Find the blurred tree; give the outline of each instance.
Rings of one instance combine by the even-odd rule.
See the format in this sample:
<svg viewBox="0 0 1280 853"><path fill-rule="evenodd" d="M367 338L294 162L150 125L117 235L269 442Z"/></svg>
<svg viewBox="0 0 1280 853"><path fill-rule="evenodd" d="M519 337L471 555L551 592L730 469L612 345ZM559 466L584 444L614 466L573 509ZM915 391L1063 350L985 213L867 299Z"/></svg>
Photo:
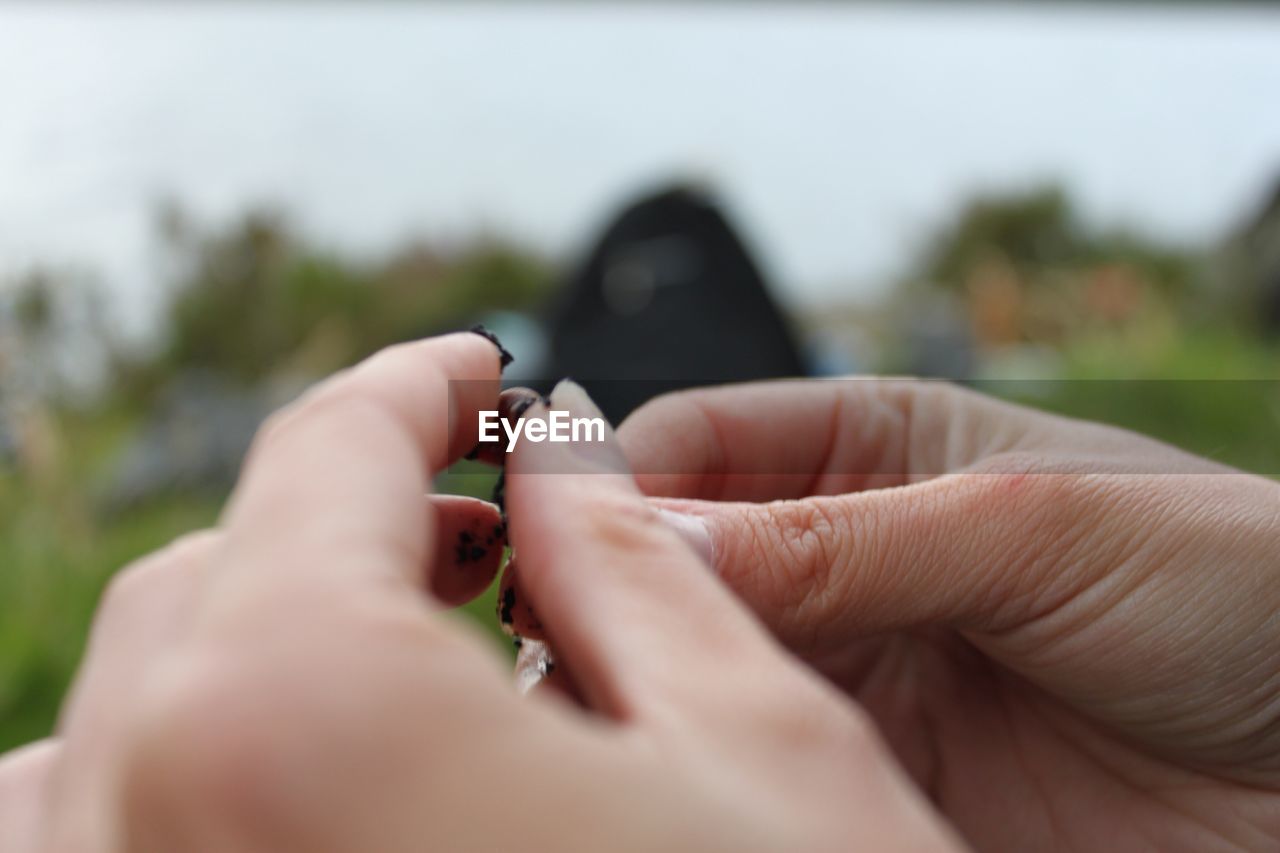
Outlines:
<svg viewBox="0 0 1280 853"><path fill-rule="evenodd" d="M1174 249L1122 228L1100 231L1085 228L1069 196L1060 188L1049 186L1009 194L981 196L963 207L952 221L937 232L922 251L922 259L906 289L913 302L931 288L962 295L971 330L979 346L990 347L1032 342L1059 346L1074 337L1099 329L1120 330L1160 316L1159 325L1167 325L1167 316L1194 317L1200 302L1201 257L1195 252Z"/></svg>
<svg viewBox="0 0 1280 853"><path fill-rule="evenodd" d="M1085 242L1067 197L1058 187L1045 187L1024 193L1004 196L981 196L963 207L954 221L937 235L925 252L921 273L926 280L946 285L962 284L970 272L996 258L1021 270L1033 270L1070 263L1080 258L1085 249Z"/></svg>
<svg viewBox="0 0 1280 853"><path fill-rule="evenodd" d="M117 385L126 397L150 399L172 376L193 369L243 385L253 384L282 369L316 376L349 364L387 344L466 324L476 315L492 309L526 310L541 302L550 286L551 273L546 262L514 246L494 240L478 240L466 246L443 248L417 242L378 261L356 260L308 243L274 210L254 210L225 229L201 232L178 208L169 205L160 211L159 231L170 256L169 300L161 323L163 342L156 352L117 360Z"/></svg>

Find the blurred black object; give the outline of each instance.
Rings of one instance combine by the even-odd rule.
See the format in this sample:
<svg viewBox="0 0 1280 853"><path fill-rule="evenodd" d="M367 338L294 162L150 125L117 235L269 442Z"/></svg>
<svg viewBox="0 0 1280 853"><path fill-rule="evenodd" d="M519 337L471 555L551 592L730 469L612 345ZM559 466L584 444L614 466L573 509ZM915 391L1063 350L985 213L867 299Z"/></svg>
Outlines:
<svg viewBox="0 0 1280 853"><path fill-rule="evenodd" d="M570 376L582 383L614 424L654 395L694 385L795 376L805 373L796 343L749 252L717 205L704 192L678 185L627 206L600 237L584 263L569 280L549 323L550 345L546 376Z"/></svg>

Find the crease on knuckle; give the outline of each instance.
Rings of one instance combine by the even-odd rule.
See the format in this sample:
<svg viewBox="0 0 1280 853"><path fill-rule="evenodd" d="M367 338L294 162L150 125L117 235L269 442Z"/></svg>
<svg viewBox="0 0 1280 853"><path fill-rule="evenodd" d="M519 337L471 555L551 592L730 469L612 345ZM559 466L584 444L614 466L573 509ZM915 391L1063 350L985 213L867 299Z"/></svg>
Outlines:
<svg viewBox="0 0 1280 853"><path fill-rule="evenodd" d="M739 568L735 584L750 598L776 609L780 631L793 643L813 643L813 627L825 621L842 593L838 580L844 556L847 522L831 500L797 500L766 505L758 522L747 526L747 536L743 541L743 553L730 556L730 564Z"/></svg>
<svg viewBox="0 0 1280 853"><path fill-rule="evenodd" d="M270 763L271 744L265 734L279 728L269 722L274 709L263 698L262 685L215 663L197 660L189 654L172 658L152 679L138 700L136 738L123 767L124 804L128 825L149 832L156 826L163 827L170 843L191 844L183 849L201 849L194 838L184 837L185 832L206 823L212 817L231 834L261 825L272 813L271 781L265 779L262 769Z"/></svg>
<svg viewBox="0 0 1280 853"><path fill-rule="evenodd" d="M1049 459L1033 453L1011 452L989 458L975 471L985 478L971 498L979 503L974 514L983 520L981 528L1009 525L1014 529L997 538L1006 546L992 554L983 598L978 607L994 630L1035 621L1058 609L1090 584L1089 570L1097 561L1080 560L1082 550L1087 548L1113 503L1113 491L1105 477L1098 477L1075 461Z"/></svg>
<svg viewBox="0 0 1280 853"><path fill-rule="evenodd" d="M153 576L160 566L151 560L146 560L124 567L110 578L101 596L98 611L98 622L113 620L119 615L130 611L135 600L145 595L152 582Z"/></svg>
<svg viewBox="0 0 1280 853"><path fill-rule="evenodd" d="M99 610L99 620L115 619L119 615L131 612L136 602L149 596L158 581L157 574L170 572L193 561L203 559L219 540L218 532L211 530L202 530L183 534L153 554L128 565L114 574L108 581L100 599Z"/></svg>

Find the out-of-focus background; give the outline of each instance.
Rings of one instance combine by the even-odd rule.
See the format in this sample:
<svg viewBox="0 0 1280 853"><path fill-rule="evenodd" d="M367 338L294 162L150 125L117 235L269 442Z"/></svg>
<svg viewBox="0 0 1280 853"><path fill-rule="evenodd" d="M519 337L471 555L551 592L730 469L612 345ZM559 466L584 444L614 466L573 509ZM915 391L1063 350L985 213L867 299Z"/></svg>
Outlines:
<svg viewBox="0 0 1280 853"><path fill-rule="evenodd" d="M0 4L0 750L48 733L105 580L129 560L214 519L257 421L316 378L389 343L486 320L519 355L515 375L543 379L566 373L667 381L902 371L959 379L1053 409L1125 424L1263 474L1280 473L1280 9L1267 4L487 4L334 3L82 4ZM483 494L487 475L462 472L442 485Z"/></svg>

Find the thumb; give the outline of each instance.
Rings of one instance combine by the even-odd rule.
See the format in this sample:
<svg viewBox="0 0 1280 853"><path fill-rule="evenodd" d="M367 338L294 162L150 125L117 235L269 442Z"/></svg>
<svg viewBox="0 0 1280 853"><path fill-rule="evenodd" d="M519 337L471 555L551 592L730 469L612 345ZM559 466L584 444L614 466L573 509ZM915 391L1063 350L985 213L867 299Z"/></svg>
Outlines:
<svg viewBox="0 0 1280 853"><path fill-rule="evenodd" d="M519 554L520 583L551 644L591 706L624 718L712 704L737 667L745 682L760 678L762 661L781 661L785 654L744 607L709 570L704 560L664 523L637 489L611 431L606 425L602 442L519 442L508 457L506 491L513 545ZM527 410L526 419L546 419L567 412L571 418L604 418L580 387L566 380L554 388L548 405L538 404Z"/></svg>
<svg viewBox="0 0 1280 853"><path fill-rule="evenodd" d="M1069 473L1032 473L1010 459L984 473L951 474L909 486L849 494L762 503L734 503L658 498L649 499L669 525L709 558L717 573L789 647L803 654L821 654L860 636L932 624L982 632L1005 630L1030 621L1060 606L1092 581L1106 561L1073 559L1105 537L1109 527L1107 494L1121 485L1115 477Z"/></svg>

